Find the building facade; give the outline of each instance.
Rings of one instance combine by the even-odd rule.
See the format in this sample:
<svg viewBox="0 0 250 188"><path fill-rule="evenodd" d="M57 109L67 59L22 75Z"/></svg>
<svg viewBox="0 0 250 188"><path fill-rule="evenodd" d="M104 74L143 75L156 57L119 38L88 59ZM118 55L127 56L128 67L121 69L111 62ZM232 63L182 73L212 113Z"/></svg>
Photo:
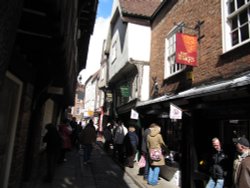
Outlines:
<svg viewBox="0 0 250 188"><path fill-rule="evenodd" d="M226 178L225 187L231 187L232 161L235 153L232 139L239 136L249 137L249 98L249 70L250 66L249 62L250 58L249 47L250 42L249 19L248 13L250 5L248 1L233 1L220 0L211 2L205 1L163 1L152 17L152 22L151 27L152 31L151 42L150 69L150 77L155 77L159 87L159 97L151 100L137 103L137 111L143 115L142 123L145 127L153 121L161 125L164 138L170 149L176 154L175 163L167 163L169 167L179 169L181 172L180 185L185 188L194 187L203 187L207 180L208 173L205 167L201 165L200 161L204 161L211 146L211 140L214 136L220 138L223 144L224 150L228 153L230 162L228 174ZM193 66L182 64L176 62L176 57L178 46L176 40L177 33L193 36L197 38L197 65ZM173 104L182 110L182 119L174 120L169 118L170 108L171 104ZM166 172L171 168L164 167L161 172L164 177L168 179L172 179L173 175ZM151 81L151 87L155 84Z"/></svg>
<svg viewBox="0 0 250 188"><path fill-rule="evenodd" d="M130 3L122 0L114 1L110 25L109 33L106 44L106 50L108 57L106 63L108 77L107 81L108 97L112 96L112 111L109 113L114 119L119 117L127 121L130 119L130 112L135 107L137 100L149 100L149 66L151 33L148 19L159 3L160 2L152 1L150 6L139 1L134 1Z"/></svg>
<svg viewBox="0 0 250 188"><path fill-rule="evenodd" d="M1 2L0 31L0 101L1 104L0 111L0 187L5 188L15 188L20 187L25 183L29 181L39 164L40 154L43 148L42 139L44 132L45 123L57 123L64 117L67 107L73 105L76 85L76 79L80 70L85 67L89 39L93 29L98 1L87 0L59 1L54 0L48 1L13 0Z"/></svg>
<svg viewBox="0 0 250 188"><path fill-rule="evenodd" d="M68 116L75 117L76 119L76 120L78 123L83 121L84 117L84 100L85 90L85 86L81 84L78 82L76 90L74 106L70 107L70 115Z"/></svg>

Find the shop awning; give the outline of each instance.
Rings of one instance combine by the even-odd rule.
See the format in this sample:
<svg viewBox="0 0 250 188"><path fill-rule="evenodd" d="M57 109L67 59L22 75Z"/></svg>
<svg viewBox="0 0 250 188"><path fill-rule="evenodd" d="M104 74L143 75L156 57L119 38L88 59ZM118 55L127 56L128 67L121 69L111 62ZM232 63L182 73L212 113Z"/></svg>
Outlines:
<svg viewBox="0 0 250 188"><path fill-rule="evenodd" d="M230 91L230 90L250 85L250 71L246 73L232 79L214 83L201 85L201 86L194 87L188 90L184 91L181 92L175 95L169 96L165 95L151 100L145 101L138 101L136 107L141 107L146 106L152 104L168 101L170 101L183 98L188 99L192 98L205 96L217 94Z"/></svg>

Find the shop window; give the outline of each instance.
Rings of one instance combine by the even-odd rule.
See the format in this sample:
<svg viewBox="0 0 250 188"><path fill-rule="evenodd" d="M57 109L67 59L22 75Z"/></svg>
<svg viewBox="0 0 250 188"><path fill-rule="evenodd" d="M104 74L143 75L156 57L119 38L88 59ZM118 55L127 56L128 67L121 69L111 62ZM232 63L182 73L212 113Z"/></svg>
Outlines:
<svg viewBox="0 0 250 188"><path fill-rule="evenodd" d="M162 132L163 138L168 146L168 147L172 152L174 154L173 159L174 161L179 162L180 158L181 148L182 130L182 123L179 121L173 121L169 120L165 126L162 126Z"/></svg>

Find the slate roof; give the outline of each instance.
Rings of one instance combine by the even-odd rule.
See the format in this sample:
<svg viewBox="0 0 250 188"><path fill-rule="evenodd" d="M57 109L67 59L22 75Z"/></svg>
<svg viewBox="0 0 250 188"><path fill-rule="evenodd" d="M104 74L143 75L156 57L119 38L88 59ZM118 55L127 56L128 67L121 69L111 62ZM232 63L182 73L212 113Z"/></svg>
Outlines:
<svg viewBox="0 0 250 188"><path fill-rule="evenodd" d="M154 13L157 8L161 3L162 0L119 0L120 2L120 6L123 13L131 15L138 16L151 17L153 13Z"/></svg>

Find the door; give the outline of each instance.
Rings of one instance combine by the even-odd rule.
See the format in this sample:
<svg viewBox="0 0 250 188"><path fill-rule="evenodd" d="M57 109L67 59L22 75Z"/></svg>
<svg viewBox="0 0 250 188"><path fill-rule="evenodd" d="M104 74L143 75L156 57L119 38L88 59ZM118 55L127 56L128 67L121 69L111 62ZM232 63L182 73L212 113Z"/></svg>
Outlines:
<svg viewBox="0 0 250 188"><path fill-rule="evenodd" d="M22 88L22 82L13 75L7 72L3 85L0 91L0 187L4 188L8 188L8 182L11 165L13 150L16 130L18 114L19 110L21 96Z"/></svg>

